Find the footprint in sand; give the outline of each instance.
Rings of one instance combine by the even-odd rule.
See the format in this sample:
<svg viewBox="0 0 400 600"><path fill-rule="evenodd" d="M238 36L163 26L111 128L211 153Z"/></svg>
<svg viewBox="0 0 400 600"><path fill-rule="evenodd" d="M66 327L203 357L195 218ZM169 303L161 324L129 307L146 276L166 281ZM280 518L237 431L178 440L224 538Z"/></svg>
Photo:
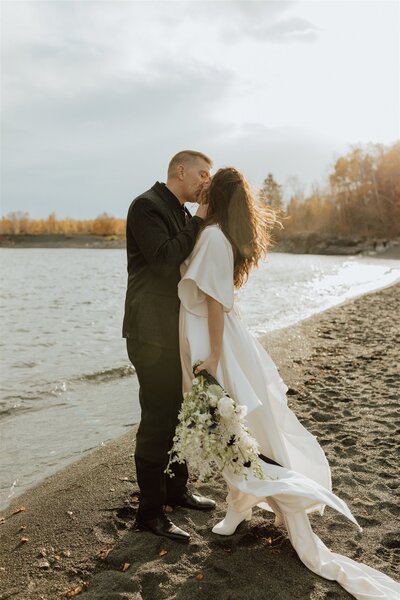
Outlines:
<svg viewBox="0 0 400 600"><path fill-rule="evenodd" d="M390 549L400 549L400 532L390 532L384 536L382 543L385 548Z"/></svg>
<svg viewBox="0 0 400 600"><path fill-rule="evenodd" d="M356 439L346 435L339 435L338 438L343 446L348 447L356 445L357 441ZM354 449L351 450L354 451Z"/></svg>
<svg viewBox="0 0 400 600"><path fill-rule="evenodd" d="M384 471L380 472L379 471L378 475L380 478L387 479L396 479L396 477L397 477L395 473L388 473Z"/></svg>
<svg viewBox="0 0 400 600"><path fill-rule="evenodd" d="M396 469L396 465L394 461L389 460L386 458L378 458L377 461L381 466L391 469L392 468Z"/></svg>
<svg viewBox="0 0 400 600"><path fill-rule="evenodd" d="M321 392L326 396L336 398L338 395L339 397L339 392L336 390L329 388L322 388Z"/></svg>
<svg viewBox="0 0 400 600"><path fill-rule="evenodd" d="M396 424L391 422L385 421L381 419L376 419L376 421L381 427L385 427L392 430L396 428ZM372 433L376 433L380 430L373 430Z"/></svg>
<svg viewBox="0 0 400 600"><path fill-rule="evenodd" d="M359 545L358 543L353 540L347 540L345 545L348 550L349 550L349 554L351 553L353 554L353 558L355 557L359 557L362 553L362 549Z"/></svg>
<svg viewBox="0 0 400 600"><path fill-rule="evenodd" d="M350 469L355 472L370 473L371 471L371 467L370 467L366 464L360 464L353 462L349 464ZM351 453L352 456L353 452L353 450Z"/></svg>
<svg viewBox="0 0 400 600"><path fill-rule="evenodd" d="M355 515L358 522L363 528L376 526L381 524L381 520L375 519L371 517L367 517Z"/></svg>
<svg viewBox="0 0 400 600"><path fill-rule="evenodd" d="M329 375L325 377L326 382L337 383L338 379L337 377L332 375Z"/></svg>
<svg viewBox="0 0 400 600"><path fill-rule="evenodd" d="M382 546L378 546L378 547L375 552L377 556L389 563L391 562L392 556L392 552Z"/></svg>
<svg viewBox="0 0 400 600"><path fill-rule="evenodd" d="M335 416L331 414L327 413L322 413L317 411L313 411L312 410L311 415L316 421L321 422L328 422L335 418Z"/></svg>
<svg viewBox="0 0 400 600"><path fill-rule="evenodd" d="M394 503L388 501L384 501L380 503L380 508L388 510L390 513L398 517L400 514L400 509L398 505Z"/></svg>
<svg viewBox="0 0 400 600"><path fill-rule="evenodd" d="M399 487L399 483L396 481L392 481L394 482L387 482L386 486L390 488L390 489L395 490Z"/></svg>
<svg viewBox="0 0 400 600"><path fill-rule="evenodd" d="M353 489L354 485L354 477L355 476L346 474L336 473L335 479L335 483L338 487L341 486L347 486L351 489ZM340 496L344 498L344 494L346 494L348 500L349 496L349 495L346 491L342 490L340 494Z"/></svg>

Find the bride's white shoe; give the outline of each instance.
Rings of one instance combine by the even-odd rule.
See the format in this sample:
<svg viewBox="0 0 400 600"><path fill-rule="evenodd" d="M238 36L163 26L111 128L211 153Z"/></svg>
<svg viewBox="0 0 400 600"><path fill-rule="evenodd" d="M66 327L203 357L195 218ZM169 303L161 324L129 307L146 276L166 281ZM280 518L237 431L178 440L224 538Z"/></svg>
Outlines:
<svg viewBox="0 0 400 600"><path fill-rule="evenodd" d="M250 521L252 517L252 508L246 511L240 512L235 511L229 508L223 520L218 523L212 528L212 532L219 535L232 535L236 530L238 526L243 520Z"/></svg>

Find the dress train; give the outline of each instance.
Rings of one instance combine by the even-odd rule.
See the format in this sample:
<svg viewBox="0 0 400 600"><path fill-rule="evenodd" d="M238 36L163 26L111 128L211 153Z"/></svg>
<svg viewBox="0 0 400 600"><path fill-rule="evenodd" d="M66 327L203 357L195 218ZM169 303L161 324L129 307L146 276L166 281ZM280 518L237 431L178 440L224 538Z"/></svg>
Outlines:
<svg viewBox="0 0 400 600"><path fill-rule="evenodd" d="M229 508L227 512L233 511L238 515L243 515L241 523L255 505L268 510L273 509L276 515L275 524L286 529L292 545L304 565L318 575L326 579L335 581L358 600L398 600L400 596L400 585L388 576L377 570L339 554L332 552L313 531L307 513L313 502L323 502L345 516L361 529L345 502L331 492L297 473L290 472L285 468L261 464L265 477L280 477L274 480L258 480L249 474L248 481L239 478L225 470L224 475L229 491L227 498ZM248 494L249 489L254 491L262 489L264 497ZM219 533L216 525L212 532ZM303 504L303 510L296 510ZM231 529L231 534L235 532Z"/></svg>

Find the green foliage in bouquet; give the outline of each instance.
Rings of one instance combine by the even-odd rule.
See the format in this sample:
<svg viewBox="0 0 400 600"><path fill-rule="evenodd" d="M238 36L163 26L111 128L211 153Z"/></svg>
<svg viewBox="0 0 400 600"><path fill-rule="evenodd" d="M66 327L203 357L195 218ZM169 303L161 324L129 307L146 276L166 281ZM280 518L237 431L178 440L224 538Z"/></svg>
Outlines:
<svg viewBox="0 0 400 600"><path fill-rule="evenodd" d="M169 461L165 472L172 476L171 467L172 462L187 462L190 468L196 472L200 481L207 481L215 472L216 468L220 471L227 469L234 473L247 479L249 472L259 479L264 479L264 475L259 462L258 453L258 444L244 422L247 412L247 408L239 405L226 393L220 385L210 382L207 377L200 374L193 379L191 391L185 394L178 418L178 423L173 441L173 446L169 453Z"/></svg>

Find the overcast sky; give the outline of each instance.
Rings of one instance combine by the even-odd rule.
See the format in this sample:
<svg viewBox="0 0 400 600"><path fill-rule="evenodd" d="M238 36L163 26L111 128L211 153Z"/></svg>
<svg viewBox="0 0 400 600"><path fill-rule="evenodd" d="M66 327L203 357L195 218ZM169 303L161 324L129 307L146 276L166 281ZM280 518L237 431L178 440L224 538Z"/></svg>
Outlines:
<svg viewBox="0 0 400 600"><path fill-rule="evenodd" d="M156 1L98 0L2 1L2 75L2 157L1 214L25 210L35 219L55 211L58 217L91 218L105 212L123 218L131 199L164 177L170 156L182 149L197 149L213 157L216 166L232 165L242 170L256 188L270 171L284 185L292 175L307 185L324 180L334 159L355 144L373 142L391 144L400 138L399 111L400 99L399 2L382 0L248 1L215 0Z"/></svg>

